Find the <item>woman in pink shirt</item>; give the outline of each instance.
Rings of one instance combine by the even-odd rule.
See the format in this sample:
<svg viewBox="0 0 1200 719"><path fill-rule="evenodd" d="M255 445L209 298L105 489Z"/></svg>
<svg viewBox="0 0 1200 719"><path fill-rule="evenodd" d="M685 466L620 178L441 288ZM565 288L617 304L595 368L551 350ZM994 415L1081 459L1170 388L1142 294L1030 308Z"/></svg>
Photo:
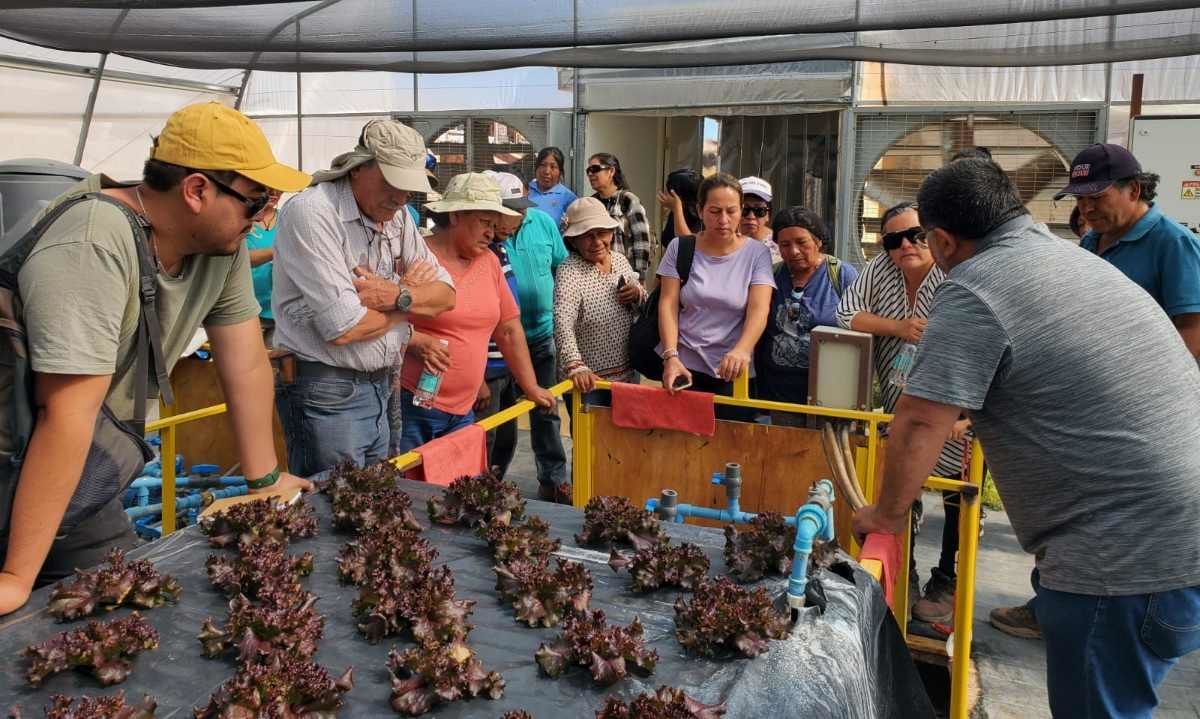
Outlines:
<svg viewBox="0 0 1200 719"><path fill-rule="evenodd" d="M546 410L556 407L556 398L537 383L520 321L519 309L509 289L497 257L489 248L499 216L517 214L502 205L499 186L488 176L469 172L452 178L441 201L426 204L437 227L426 242L455 282L456 306L432 319L412 317L413 335L409 343L401 373L401 405L403 409L400 451L405 452L474 422L473 407L479 387L483 381L489 339L495 340L517 383L527 397ZM431 407L415 406L412 394L426 365L444 373Z"/></svg>

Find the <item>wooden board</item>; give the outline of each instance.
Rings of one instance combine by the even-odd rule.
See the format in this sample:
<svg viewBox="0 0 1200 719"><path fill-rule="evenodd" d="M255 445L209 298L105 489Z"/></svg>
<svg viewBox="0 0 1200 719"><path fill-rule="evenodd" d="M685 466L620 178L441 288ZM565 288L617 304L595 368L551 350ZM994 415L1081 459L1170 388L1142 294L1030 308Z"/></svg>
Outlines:
<svg viewBox="0 0 1200 719"><path fill-rule="evenodd" d="M199 463L217 464L223 473L239 461L236 443L227 415L222 414L181 425L176 432L176 452L183 455L186 467ZM179 360L172 373L171 380L176 402L174 408L176 414L225 403L214 362L187 357ZM272 409L273 429L276 454L282 471L287 470L286 453L282 429L277 413Z"/></svg>
<svg viewBox="0 0 1200 719"><path fill-rule="evenodd" d="M723 471L727 461L742 464L743 490L740 502L743 511L774 511L790 515L807 500L810 487L817 480L831 476L823 452L818 430L718 420L716 434L710 438L663 430L632 430L613 426L609 409L593 407L589 410L594 416L592 478L592 495L622 495L640 505L666 488L677 490L680 502L720 509L727 505L724 487L711 484L712 472ZM835 530L840 546L851 548L849 505L841 500L835 503ZM716 526L720 524L703 520L688 520L692 523Z"/></svg>

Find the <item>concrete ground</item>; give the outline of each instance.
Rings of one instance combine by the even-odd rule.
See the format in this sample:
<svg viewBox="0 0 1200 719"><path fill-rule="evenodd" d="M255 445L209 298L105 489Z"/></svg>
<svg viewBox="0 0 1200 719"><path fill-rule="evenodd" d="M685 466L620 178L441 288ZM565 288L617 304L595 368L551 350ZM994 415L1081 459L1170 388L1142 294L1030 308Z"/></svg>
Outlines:
<svg viewBox="0 0 1200 719"><path fill-rule="evenodd" d="M990 719L1036 719L1049 716L1045 680L1045 657L1041 641L1015 638L997 631L987 622L991 608L1021 604L1033 593L1028 579L1034 560L1021 550L1005 513L988 511L977 566L973 654L978 668L982 699L975 716ZM1155 715L1156 719L1200 719L1200 651L1187 657L1174 668L1160 688L1160 706ZM924 526L917 542L917 563L924 582L930 567L937 562L944 516L939 495L925 494ZM521 428L517 452L507 477L518 483L524 496L536 498L537 478L527 430ZM571 439L564 436L564 445L570 458Z"/></svg>

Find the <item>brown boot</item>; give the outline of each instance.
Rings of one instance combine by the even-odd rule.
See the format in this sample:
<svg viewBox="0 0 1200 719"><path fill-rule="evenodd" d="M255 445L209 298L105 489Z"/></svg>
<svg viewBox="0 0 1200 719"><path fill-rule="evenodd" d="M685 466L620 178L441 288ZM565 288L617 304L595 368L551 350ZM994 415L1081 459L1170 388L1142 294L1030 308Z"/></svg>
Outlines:
<svg viewBox="0 0 1200 719"><path fill-rule="evenodd" d="M993 627L1009 635L1022 638L1041 639L1042 635L1037 618L1030 604L1026 603L1020 606L995 608L990 611L989 620Z"/></svg>
<svg viewBox="0 0 1200 719"><path fill-rule="evenodd" d="M931 578L925 586L924 593L920 600L913 606L912 615L918 620L932 624L951 624L953 620L955 584L955 580L944 573L935 566L931 571Z"/></svg>
<svg viewBox="0 0 1200 719"><path fill-rule="evenodd" d="M557 485L539 484L538 493L538 500L567 505L573 504L572 499L572 485L568 482L564 482Z"/></svg>

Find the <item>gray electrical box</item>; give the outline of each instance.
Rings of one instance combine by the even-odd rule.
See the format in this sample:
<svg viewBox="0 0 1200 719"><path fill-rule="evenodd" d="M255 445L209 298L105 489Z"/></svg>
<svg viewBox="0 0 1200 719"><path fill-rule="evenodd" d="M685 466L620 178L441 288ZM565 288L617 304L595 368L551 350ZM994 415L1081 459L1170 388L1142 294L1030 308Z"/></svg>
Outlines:
<svg viewBox="0 0 1200 719"><path fill-rule="evenodd" d="M1130 149L1145 171L1160 175L1156 204L1163 213L1189 228L1195 233L1200 234L1200 145L1196 139L1200 130L1200 116L1138 116L1131 120Z"/></svg>
<svg viewBox="0 0 1200 719"><path fill-rule="evenodd" d="M32 220L49 202L89 175L83 168L63 162L46 159L23 158L0 162L0 252L5 251L32 226Z"/></svg>

